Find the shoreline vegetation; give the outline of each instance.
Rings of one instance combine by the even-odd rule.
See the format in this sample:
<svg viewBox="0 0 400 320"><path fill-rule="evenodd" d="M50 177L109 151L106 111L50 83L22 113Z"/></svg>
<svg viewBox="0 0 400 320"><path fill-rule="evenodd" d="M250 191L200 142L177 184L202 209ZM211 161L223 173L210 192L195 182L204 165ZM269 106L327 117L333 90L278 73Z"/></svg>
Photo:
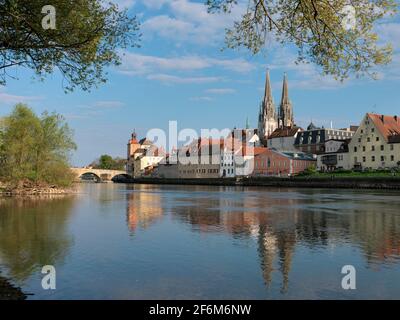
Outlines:
<svg viewBox="0 0 400 320"><path fill-rule="evenodd" d="M27 296L21 289L11 284L9 280L5 278L0 275L0 300L26 300Z"/></svg>
<svg viewBox="0 0 400 320"><path fill-rule="evenodd" d="M39 116L25 104L17 104L9 115L0 119L0 195L30 195L53 194L68 194L74 192L72 187L75 177L69 163L71 152L77 148L73 140L73 132L60 114L44 112Z"/></svg>
<svg viewBox="0 0 400 320"><path fill-rule="evenodd" d="M28 180L26 181L22 181L17 184L5 183L0 182L0 196L30 196L63 195L68 195L77 194L76 186L75 184L68 187L61 187L54 185L39 183L34 183Z"/></svg>
<svg viewBox="0 0 400 320"><path fill-rule="evenodd" d="M381 176L344 176L340 177L332 175L330 176L316 176L301 176L290 178L268 177L251 177L238 179L234 178L200 179L173 179L151 178L137 178L126 181L116 181L120 183L147 184L184 185L195 185L236 186L247 187L251 186L258 187L274 187L297 188L326 188L335 189L339 188L352 189L377 189L400 190L400 176L387 177Z"/></svg>

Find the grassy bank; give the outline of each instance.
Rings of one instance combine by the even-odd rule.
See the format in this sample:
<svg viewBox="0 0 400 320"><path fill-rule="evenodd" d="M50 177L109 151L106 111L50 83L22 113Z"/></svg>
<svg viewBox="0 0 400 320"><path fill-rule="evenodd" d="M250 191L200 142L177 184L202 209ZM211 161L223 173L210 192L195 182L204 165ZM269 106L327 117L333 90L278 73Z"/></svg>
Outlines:
<svg viewBox="0 0 400 320"><path fill-rule="evenodd" d="M379 171L369 172L361 172L345 171L347 172L343 172L321 173L317 172L310 174L297 176L295 179L307 177L312 178L320 178L324 179L331 178L384 178L389 178L400 179L400 172Z"/></svg>
<svg viewBox="0 0 400 320"><path fill-rule="evenodd" d="M243 186L266 187L301 188L319 188L342 189L383 189L400 190L400 177L354 177L350 176L344 177L334 177L330 176L305 176L292 178L266 177L251 177L238 180L231 178L197 179L170 179L148 178L133 179L129 183L144 184L150 184L187 185L222 186Z"/></svg>

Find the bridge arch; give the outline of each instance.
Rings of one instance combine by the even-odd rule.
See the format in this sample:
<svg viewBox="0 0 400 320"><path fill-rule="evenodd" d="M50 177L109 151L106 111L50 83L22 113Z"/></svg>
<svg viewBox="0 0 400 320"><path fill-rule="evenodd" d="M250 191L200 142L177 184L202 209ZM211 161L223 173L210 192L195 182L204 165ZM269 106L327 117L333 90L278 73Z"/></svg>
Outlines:
<svg viewBox="0 0 400 320"><path fill-rule="evenodd" d="M90 172L86 172L79 176L79 179L82 181L91 181L100 182L102 181L101 177L95 174L95 173Z"/></svg>
<svg viewBox="0 0 400 320"><path fill-rule="evenodd" d="M113 181L115 177L122 175L127 175L126 171L114 170L92 169L94 168L71 168L71 170L75 175L77 180L81 181L82 177L90 175L95 176L99 183L100 182Z"/></svg>
<svg viewBox="0 0 400 320"><path fill-rule="evenodd" d="M132 177L129 175L125 173L126 174L119 174L114 176L111 180L114 182L128 182Z"/></svg>

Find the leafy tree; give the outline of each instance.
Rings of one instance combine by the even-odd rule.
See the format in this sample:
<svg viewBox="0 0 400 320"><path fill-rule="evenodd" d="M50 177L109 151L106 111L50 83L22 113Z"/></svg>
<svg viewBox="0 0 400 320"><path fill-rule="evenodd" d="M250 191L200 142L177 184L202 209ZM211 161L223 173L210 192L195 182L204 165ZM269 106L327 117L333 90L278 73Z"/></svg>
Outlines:
<svg viewBox="0 0 400 320"><path fill-rule="evenodd" d="M316 175L318 173L317 170L317 169L315 165L311 165L313 166L308 167L304 170L302 174L305 175Z"/></svg>
<svg viewBox="0 0 400 320"><path fill-rule="evenodd" d="M312 62L321 67L323 74L333 75L337 79L344 80L352 71L358 76L367 74L374 76L373 67L390 63L392 54L392 46L388 44L383 46L378 46L379 39L373 28L376 23L383 18L394 14L397 10L396 0L324 0L249 0L248 8L240 21L236 21L232 29L226 31L226 43L228 48L234 48L245 47L255 54L259 52L267 42L267 40L273 38L282 43L291 43L298 47L298 57L297 62ZM238 5L238 0L207 0L209 12L231 12L233 6Z"/></svg>
<svg viewBox="0 0 400 320"><path fill-rule="evenodd" d="M124 170L126 164L126 160L118 157L114 158L111 156L106 154L101 156L100 157L100 158L92 163L91 166L96 169L117 170Z"/></svg>
<svg viewBox="0 0 400 320"><path fill-rule="evenodd" d="M45 0L0 0L0 85L5 85L7 79L10 75L8 71L12 66L20 66L32 69L41 80L57 68L64 77L63 85L66 91L70 91L77 87L87 90L94 86L106 81L105 66L120 64L120 56L117 49L129 46L137 46L140 37L138 33L139 25L136 17L129 17L126 10L120 11L117 5L99 0L52 0L50 4L55 8L55 29L44 29L41 21L47 17L42 12L42 8L50 3Z"/></svg>
<svg viewBox="0 0 400 320"><path fill-rule="evenodd" d="M99 160L99 168L102 169L112 169L114 162L113 158L109 155L102 155Z"/></svg>
<svg viewBox="0 0 400 320"><path fill-rule="evenodd" d="M19 104L15 108L11 115L3 119L2 124L2 160L1 175L8 178L18 180L29 177L33 177L33 164L35 149L35 137L40 136L41 132L40 120L35 115L32 110L23 105Z"/></svg>
<svg viewBox="0 0 400 320"><path fill-rule="evenodd" d="M10 115L2 120L0 133L2 138L0 152L1 165L0 170L0 178L13 182L19 182L27 179L36 182L42 182L60 185L67 185L72 182L73 177L69 169L68 159L70 151L75 150L76 146L72 139L72 132L61 116L54 113L53 114L43 113L41 117L36 116L34 112L28 107L22 104L18 104Z"/></svg>

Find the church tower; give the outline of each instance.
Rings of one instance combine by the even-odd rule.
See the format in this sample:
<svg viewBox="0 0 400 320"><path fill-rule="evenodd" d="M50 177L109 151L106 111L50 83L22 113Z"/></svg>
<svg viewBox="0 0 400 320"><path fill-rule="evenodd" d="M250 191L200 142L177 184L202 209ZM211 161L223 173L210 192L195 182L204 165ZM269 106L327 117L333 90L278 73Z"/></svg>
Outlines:
<svg viewBox="0 0 400 320"><path fill-rule="evenodd" d="M283 82L283 86L281 103L279 109L279 114L278 118L279 118L278 122L279 128L283 128L292 127L294 126L294 122L293 109L291 102L289 98L288 85L287 74L285 73Z"/></svg>
<svg viewBox="0 0 400 320"><path fill-rule="evenodd" d="M258 126L260 139L265 140L277 129L278 125L277 117L276 115L276 111L273 99L270 78L269 71L268 69L266 77L265 92L264 99L260 107L259 122Z"/></svg>

